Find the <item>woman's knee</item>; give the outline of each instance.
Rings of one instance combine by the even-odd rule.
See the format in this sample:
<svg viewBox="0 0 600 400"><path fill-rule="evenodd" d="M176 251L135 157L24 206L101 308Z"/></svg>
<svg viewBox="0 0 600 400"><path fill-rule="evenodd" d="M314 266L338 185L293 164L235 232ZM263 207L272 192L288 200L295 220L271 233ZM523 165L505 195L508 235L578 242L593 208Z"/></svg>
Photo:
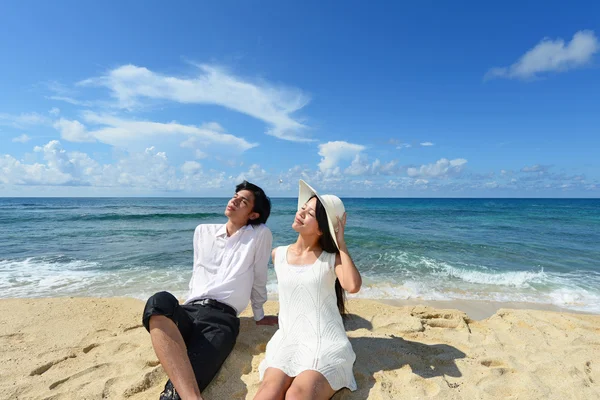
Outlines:
<svg viewBox="0 0 600 400"><path fill-rule="evenodd" d="M304 400L329 399L333 396L334 392L324 377L319 373L310 371L302 373L296 377L286 393L285 400Z"/></svg>
<svg viewBox="0 0 600 400"><path fill-rule="evenodd" d="M258 390L253 400L284 400L285 390L280 383L268 380L263 380L260 385Z"/></svg>
<svg viewBox="0 0 600 400"><path fill-rule="evenodd" d="M292 385L287 391L285 396L285 400L303 400L310 399L309 393L303 387L299 386Z"/></svg>

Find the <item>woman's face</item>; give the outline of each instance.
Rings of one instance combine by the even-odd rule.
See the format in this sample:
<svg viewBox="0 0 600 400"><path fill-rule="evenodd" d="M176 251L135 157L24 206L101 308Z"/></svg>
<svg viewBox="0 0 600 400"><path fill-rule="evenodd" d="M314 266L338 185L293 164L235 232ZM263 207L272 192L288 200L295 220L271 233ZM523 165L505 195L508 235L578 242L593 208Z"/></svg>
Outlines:
<svg viewBox="0 0 600 400"><path fill-rule="evenodd" d="M307 235L316 234L321 234L316 217L316 208L317 200L316 198L312 198L297 211L292 227L296 231Z"/></svg>

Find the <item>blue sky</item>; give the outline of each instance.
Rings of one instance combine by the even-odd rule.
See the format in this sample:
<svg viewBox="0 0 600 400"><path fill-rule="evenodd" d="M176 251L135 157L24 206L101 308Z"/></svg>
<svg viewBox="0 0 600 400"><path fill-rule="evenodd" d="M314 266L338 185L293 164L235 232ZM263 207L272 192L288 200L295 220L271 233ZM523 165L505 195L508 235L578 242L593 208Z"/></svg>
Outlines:
<svg viewBox="0 0 600 400"><path fill-rule="evenodd" d="M39 2L2 3L0 16L0 196L218 196L230 194L234 184L245 178L264 187L271 196L294 196L301 177L321 190L345 196L380 197L600 197L600 130L600 4L591 1L565 7L564 2L460 2L384 2L182 2L176 6L160 2Z"/></svg>

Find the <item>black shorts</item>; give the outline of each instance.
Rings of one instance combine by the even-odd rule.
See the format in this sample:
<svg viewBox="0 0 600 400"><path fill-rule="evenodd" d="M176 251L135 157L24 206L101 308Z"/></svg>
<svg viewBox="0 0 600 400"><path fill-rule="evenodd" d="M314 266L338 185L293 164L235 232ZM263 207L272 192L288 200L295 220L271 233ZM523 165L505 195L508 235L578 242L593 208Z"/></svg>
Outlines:
<svg viewBox="0 0 600 400"><path fill-rule="evenodd" d="M143 315L143 323L148 331L150 318L154 315L163 315L173 320L181 333L187 347L188 355L201 392L205 389L215 376L235 345L239 330L240 322L238 317L221 309L206 305L180 305L177 299L171 294L167 292L158 292L147 300Z"/></svg>

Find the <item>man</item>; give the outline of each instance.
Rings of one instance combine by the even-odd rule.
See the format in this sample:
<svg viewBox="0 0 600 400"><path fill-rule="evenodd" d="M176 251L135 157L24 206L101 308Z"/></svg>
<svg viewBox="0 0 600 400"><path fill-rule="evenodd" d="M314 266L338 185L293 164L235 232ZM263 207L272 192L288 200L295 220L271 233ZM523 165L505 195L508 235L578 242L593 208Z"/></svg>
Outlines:
<svg viewBox="0 0 600 400"><path fill-rule="evenodd" d="M265 224L270 214L271 202L260 187L245 181L236 187L236 193L228 203L225 211L228 221L224 224L201 224L196 227L193 240L194 256L193 274L189 286L190 290L188 299L181 306L174 296L167 292L158 292L147 301L143 316L143 324L150 333L153 347L169 379L159 399L202 399L201 393L214 377L234 347L239 330L239 313L244 310L251 299L254 318L258 325L275 325L278 319L273 316L264 316L263 305L267 299L267 267L272 245L272 234Z"/></svg>

